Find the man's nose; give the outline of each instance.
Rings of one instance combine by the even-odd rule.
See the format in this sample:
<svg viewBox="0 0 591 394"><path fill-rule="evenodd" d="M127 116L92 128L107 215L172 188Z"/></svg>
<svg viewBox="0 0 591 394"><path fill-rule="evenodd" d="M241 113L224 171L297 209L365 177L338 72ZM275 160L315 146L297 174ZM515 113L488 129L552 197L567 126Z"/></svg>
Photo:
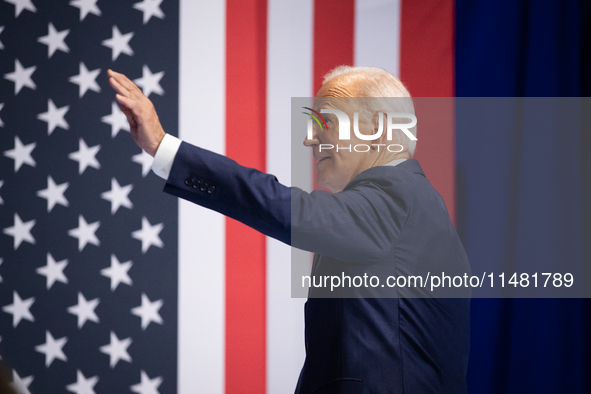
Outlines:
<svg viewBox="0 0 591 394"><path fill-rule="evenodd" d="M312 147L314 145L318 145L319 143L316 133L313 133L312 137L313 138L309 139L307 133L306 135L303 142L304 146L308 147Z"/></svg>

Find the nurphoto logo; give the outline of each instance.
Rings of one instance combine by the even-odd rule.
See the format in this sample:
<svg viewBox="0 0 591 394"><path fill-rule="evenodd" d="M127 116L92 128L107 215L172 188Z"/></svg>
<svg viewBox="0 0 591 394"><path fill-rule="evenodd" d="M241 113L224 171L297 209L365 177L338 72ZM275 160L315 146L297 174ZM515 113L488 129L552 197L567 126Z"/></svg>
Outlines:
<svg viewBox="0 0 591 394"><path fill-rule="evenodd" d="M328 131L328 126L325 119L321 114L333 114L338 118L339 136L339 140L345 141L351 139L351 129L350 118L345 112L335 109L320 109L320 112L308 107L302 107L312 112L302 112L310 117L307 124L307 139L313 139L313 125L315 121L322 130L323 126ZM416 141L417 137L408 130L417 125L417 120L415 115L410 113L386 112L386 136L388 141L393 141L393 130L399 130L411 140ZM359 130L359 113L354 111L353 128L356 137L361 140L368 141L373 141L381 137L384 132L384 124L383 116L378 116L379 122L377 132L373 134L362 134ZM399 144L370 144L379 148L385 146L389 152L400 152L405 148ZM357 152L368 152L370 149L370 145L364 144L357 144L352 148ZM334 144L319 144L320 151L327 150L335 148ZM341 147L337 145L336 150L351 150L351 146L345 147ZM400 119L410 119L410 122L404 123L398 123Z"/></svg>

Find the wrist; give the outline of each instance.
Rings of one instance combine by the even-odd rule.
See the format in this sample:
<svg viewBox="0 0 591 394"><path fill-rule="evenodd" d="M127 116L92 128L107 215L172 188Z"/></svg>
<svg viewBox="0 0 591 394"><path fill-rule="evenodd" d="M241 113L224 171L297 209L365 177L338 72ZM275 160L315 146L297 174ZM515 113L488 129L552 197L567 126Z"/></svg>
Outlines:
<svg viewBox="0 0 591 394"><path fill-rule="evenodd" d="M177 152L181 144L181 140L169 134L165 134L157 150L152 166L152 170L159 176L166 180L169 175Z"/></svg>
<svg viewBox="0 0 591 394"><path fill-rule="evenodd" d="M156 137L154 145L153 143L153 148L148 151L147 150L145 151L153 157L155 156L166 134L162 129L161 132L158 137Z"/></svg>

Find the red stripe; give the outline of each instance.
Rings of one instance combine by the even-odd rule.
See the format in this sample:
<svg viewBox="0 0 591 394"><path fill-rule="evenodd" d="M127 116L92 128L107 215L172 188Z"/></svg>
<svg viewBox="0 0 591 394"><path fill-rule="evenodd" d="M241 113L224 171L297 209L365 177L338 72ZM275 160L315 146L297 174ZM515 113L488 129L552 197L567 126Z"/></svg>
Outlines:
<svg viewBox="0 0 591 394"><path fill-rule="evenodd" d="M266 251L265 236L236 221L226 218L226 336L225 359L225 393L264 393L266 389ZM243 165L266 171L266 71L267 29L267 0L226 0L226 154Z"/></svg>
<svg viewBox="0 0 591 394"><path fill-rule="evenodd" d="M314 58L313 73L313 90L315 94L321 86L323 76L329 71L335 67L341 65L353 65L354 29L355 0L316 0L314 4L314 31L313 54Z"/></svg>
<svg viewBox="0 0 591 394"><path fill-rule="evenodd" d="M319 90L322 83L322 79L325 74L332 69L340 65L353 65L355 0L315 0L314 5L313 72L313 89L314 95ZM313 170L314 189L319 189L316 178L315 160L312 166Z"/></svg>
<svg viewBox="0 0 591 394"><path fill-rule="evenodd" d="M424 97L454 97L454 0L403 0L401 8L401 40L400 69L401 79L415 98ZM453 100L442 100L437 102L417 99L417 121L418 140L416 157L420 162L423 169L432 184L444 199L453 222L455 223L455 136L453 110Z"/></svg>

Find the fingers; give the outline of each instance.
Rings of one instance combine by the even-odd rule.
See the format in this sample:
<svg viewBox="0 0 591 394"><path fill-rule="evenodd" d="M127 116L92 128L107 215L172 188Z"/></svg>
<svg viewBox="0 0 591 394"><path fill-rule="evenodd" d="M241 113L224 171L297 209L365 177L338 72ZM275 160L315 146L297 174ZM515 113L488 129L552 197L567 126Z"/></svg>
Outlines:
<svg viewBox="0 0 591 394"><path fill-rule="evenodd" d="M123 104L122 105L122 101L128 100L126 98L118 94L117 93L116 98L119 103L119 106L121 110L126 117L130 125L130 126L134 127L137 123L132 110L128 107Z"/></svg>
<svg viewBox="0 0 591 394"><path fill-rule="evenodd" d="M131 112L135 102L131 99L125 96L117 93L115 97L119 104L123 106L122 110L125 114L126 111Z"/></svg>
<svg viewBox="0 0 591 394"><path fill-rule="evenodd" d="M146 116L151 113L150 106L154 112L151 102L135 84L122 74L114 72L113 70L108 70L109 80L110 84L117 93L115 97L122 111L131 125L138 124L140 116Z"/></svg>
<svg viewBox="0 0 591 394"><path fill-rule="evenodd" d="M112 70L108 70L108 75L130 92L138 92L142 94L143 94L139 88L128 78L123 74L115 72Z"/></svg>
<svg viewBox="0 0 591 394"><path fill-rule="evenodd" d="M129 90L122 85L118 80L113 77L109 77L109 82L115 91L119 94L126 97L130 95L130 94Z"/></svg>
<svg viewBox="0 0 591 394"><path fill-rule="evenodd" d="M120 103L118 103L118 105L121 111L126 115L133 116L133 111L131 109ZM117 96L116 97L117 99Z"/></svg>

